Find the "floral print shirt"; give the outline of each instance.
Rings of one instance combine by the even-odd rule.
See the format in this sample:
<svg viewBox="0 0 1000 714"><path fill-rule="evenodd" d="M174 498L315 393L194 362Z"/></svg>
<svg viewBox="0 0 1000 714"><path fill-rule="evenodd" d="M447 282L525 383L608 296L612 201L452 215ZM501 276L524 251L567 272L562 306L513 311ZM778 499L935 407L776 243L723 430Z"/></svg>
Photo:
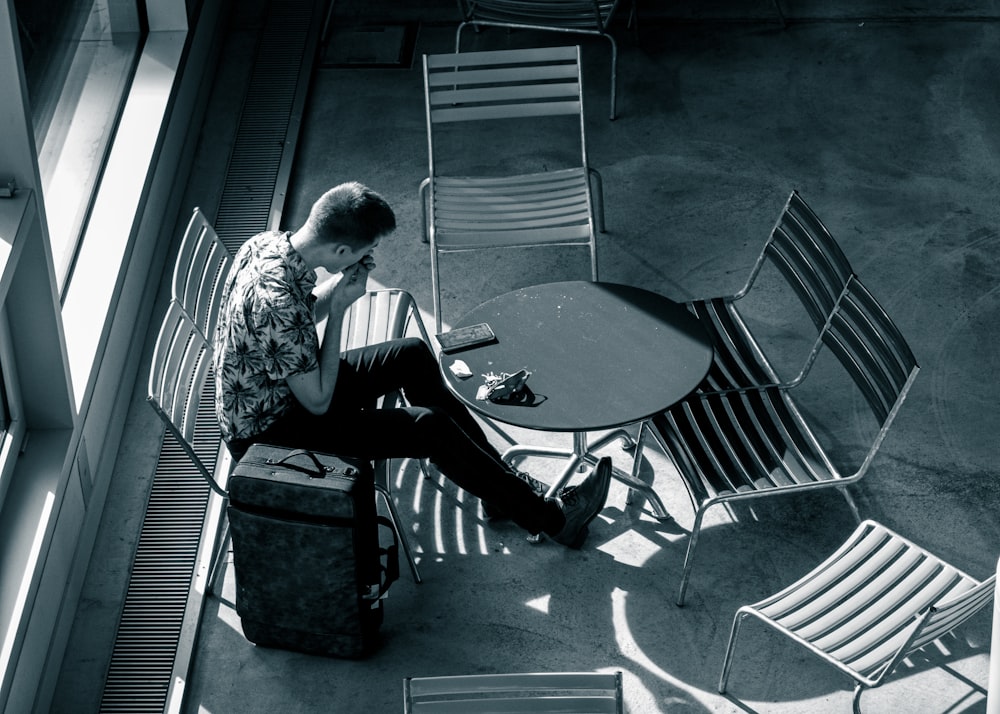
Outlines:
<svg viewBox="0 0 1000 714"><path fill-rule="evenodd" d="M223 288L222 306L214 340L215 348L216 414L225 440L250 438L263 432L294 403L295 398L286 382L287 377L318 368L318 340L313 313L316 274L290 244L289 234L271 231L255 235L240 248Z"/></svg>

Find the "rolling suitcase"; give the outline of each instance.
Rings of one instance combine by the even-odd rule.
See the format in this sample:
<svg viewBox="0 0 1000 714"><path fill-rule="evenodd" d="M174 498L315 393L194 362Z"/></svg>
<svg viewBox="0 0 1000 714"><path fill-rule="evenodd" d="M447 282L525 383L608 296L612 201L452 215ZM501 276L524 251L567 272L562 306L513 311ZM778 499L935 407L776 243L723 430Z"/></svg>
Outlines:
<svg viewBox="0 0 1000 714"><path fill-rule="evenodd" d="M228 515L230 519L236 579L236 607L246 639L259 645L322 655L353 658L366 656L375 648L383 614L383 599L391 583L398 577L398 539L390 521L377 513L372 464L309 451L258 444L251 446L230 477ZM382 548L379 533L392 533L391 544Z"/></svg>

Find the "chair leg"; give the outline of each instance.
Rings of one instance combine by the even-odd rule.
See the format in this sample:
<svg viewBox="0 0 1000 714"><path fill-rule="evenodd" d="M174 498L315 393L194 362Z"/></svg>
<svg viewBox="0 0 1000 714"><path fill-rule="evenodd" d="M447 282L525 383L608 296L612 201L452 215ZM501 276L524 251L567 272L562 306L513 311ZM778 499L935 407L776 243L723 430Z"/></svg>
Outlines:
<svg viewBox="0 0 1000 714"><path fill-rule="evenodd" d="M435 333L439 335L442 331L441 300L439 280L439 268L436 247L432 240L431 245L431 256L432 304L435 321Z"/></svg>
<svg viewBox="0 0 1000 714"><path fill-rule="evenodd" d="M422 243L429 243L429 233L428 220L429 212L428 207L430 178L425 178L420 184L418 192L421 209L422 223L421 221L422 235Z"/></svg>
<svg viewBox="0 0 1000 714"><path fill-rule="evenodd" d="M601 175L597 169L589 167L588 172L591 184L594 204L595 216L595 221L599 232L604 233L606 232L605 214L603 184L603 180Z"/></svg>
<svg viewBox="0 0 1000 714"><path fill-rule="evenodd" d="M381 495L388 509L390 518L401 542L405 556L408 562L414 582L419 584L423 581L420 575L406 535L401 526L401 519L395 505L390 493L386 487L376 483L376 492Z"/></svg>
<svg viewBox="0 0 1000 714"><path fill-rule="evenodd" d="M215 587L219 574L222 570L222 564L228 552L228 548L231 536L228 518L223 510L224 524L222 530L222 534L221 543L213 558L208 575L207 586L207 591L211 596L216 594Z"/></svg>
<svg viewBox="0 0 1000 714"><path fill-rule="evenodd" d="M862 714L860 704L861 696L864 690L864 687L859 681L855 686L852 704L854 714Z"/></svg>
<svg viewBox="0 0 1000 714"><path fill-rule="evenodd" d="M617 74L618 52L617 44L611 34L605 32L603 36L607 38L611 45L611 71L610 94L610 120L615 121L617 114L616 110L617 88Z"/></svg>
<svg viewBox="0 0 1000 714"><path fill-rule="evenodd" d="M724 694L727 688L729 675L730 675L736 643L742 623L748 613L745 610L745 608L740 608L734 618L729 639L718 686L718 693Z"/></svg>
<svg viewBox="0 0 1000 714"><path fill-rule="evenodd" d="M846 501L856 521L861 522L862 520L858 506L853 496L846 485L842 485L839 489Z"/></svg>
<svg viewBox="0 0 1000 714"><path fill-rule="evenodd" d="M693 557L704 515L704 510L699 508L697 512L691 534L689 538L676 605L683 608L689 578L693 563Z"/></svg>

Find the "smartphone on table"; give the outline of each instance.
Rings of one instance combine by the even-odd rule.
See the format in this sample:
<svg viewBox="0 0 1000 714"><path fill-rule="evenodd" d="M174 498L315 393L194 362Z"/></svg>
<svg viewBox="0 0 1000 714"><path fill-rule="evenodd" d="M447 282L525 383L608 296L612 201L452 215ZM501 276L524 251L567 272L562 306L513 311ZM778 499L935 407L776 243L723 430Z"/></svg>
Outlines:
<svg viewBox="0 0 1000 714"><path fill-rule="evenodd" d="M496 337L490 325L486 322L457 328L435 335L443 352L450 353L489 343L496 342Z"/></svg>

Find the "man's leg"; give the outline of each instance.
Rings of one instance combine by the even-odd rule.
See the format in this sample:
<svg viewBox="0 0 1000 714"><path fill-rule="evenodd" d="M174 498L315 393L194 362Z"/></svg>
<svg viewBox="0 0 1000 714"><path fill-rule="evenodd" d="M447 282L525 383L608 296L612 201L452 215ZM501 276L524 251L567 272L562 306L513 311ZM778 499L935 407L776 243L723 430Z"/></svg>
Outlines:
<svg viewBox="0 0 1000 714"><path fill-rule="evenodd" d="M316 416L297 406L255 440L261 442L351 456L372 460L391 458L427 458L450 480L468 492L500 508L519 525L532 533L558 533L564 525L564 519L556 503L545 500L500 459L495 450L485 450L464 432L450 416L438 408L408 407L389 409L331 409L326 415Z"/></svg>
<svg viewBox="0 0 1000 714"><path fill-rule="evenodd" d="M414 338L405 338L348 351L343 354L331 409L337 409L344 406L363 407L374 403L378 398L396 390L401 390L410 406L440 410L449 416L473 442L489 453L500 457L479 424L466 407L447 387L441 376L436 359L424 341Z"/></svg>
<svg viewBox="0 0 1000 714"><path fill-rule="evenodd" d="M438 370L437 361L424 342L416 339L404 339L344 352L330 410L322 416L314 416L299 405L253 441L305 448L371 459L408 457L430 459L447 478L468 492L499 508L519 525L534 534L544 531L566 545L578 546L589 522L602 509L610 481L610 461L602 462L584 482L560 499L547 501L538 494L505 463L465 406L448 390ZM379 397L401 388L411 407L396 409L370 409Z"/></svg>

